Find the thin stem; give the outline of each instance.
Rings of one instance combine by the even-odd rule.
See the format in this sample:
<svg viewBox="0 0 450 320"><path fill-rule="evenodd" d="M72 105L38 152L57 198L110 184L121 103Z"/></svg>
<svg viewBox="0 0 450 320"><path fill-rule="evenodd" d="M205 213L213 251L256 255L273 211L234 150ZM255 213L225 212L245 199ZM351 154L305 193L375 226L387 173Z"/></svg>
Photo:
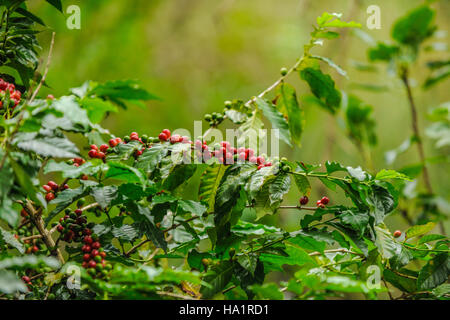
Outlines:
<svg viewBox="0 0 450 320"><path fill-rule="evenodd" d="M414 135L417 141L418 152L419 154L420 160L423 166L423 176L425 184L427 191L431 194L433 193L429 175L427 166L426 165L425 157L422 139L419 129L417 108L416 107L409 81L408 76L409 71L407 67L402 67L400 77L405 87L407 94L409 104L411 113L412 120L411 124Z"/></svg>
<svg viewBox="0 0 450 320"><path fill-rule="evenodd" d="M263 97L274 89L281 83L293 72L297 70L297 69L301 64L304 60L306 56L304 55L298 59L297 60L293 66L283 75L272 84L256 96L253 97L246 102L245 105L249 105L255 102L257 98L261 98ZM207 129L203 135L203 137L206 137L211 131L213 127L211 127ZM228 117L224 116L224 120Z"/></svg>

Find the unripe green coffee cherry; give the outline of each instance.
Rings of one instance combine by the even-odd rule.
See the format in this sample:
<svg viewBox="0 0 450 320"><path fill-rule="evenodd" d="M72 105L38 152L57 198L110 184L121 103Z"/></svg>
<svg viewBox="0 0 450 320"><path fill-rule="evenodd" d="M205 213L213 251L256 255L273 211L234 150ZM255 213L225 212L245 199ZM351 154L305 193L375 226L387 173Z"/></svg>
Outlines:
<svg viewBox="0 0 450 320"><path fill-rule="evenodd" d="M130 142L130 136L126 136L125 135L124 140L126 143Z"/></svg>
<svg viewBox="0 0 450 320"><path fill-rule="evenodd" d="M231 109L232 105L232 102L228 100L224 102L224 104L226 108L227 109Z"/></svg>
<svg viewBox="0 0 450 320"><path fill-rule="evenodd" d="M148 141L148 136L147 135L143 135L142 134L141 139L143 143L147 143Z"/></svg>
<svg viewBox="0 0 450 320"><path fill-rule="evenodd" d="M79 199L77 203L77 207L79 208L83 207L86 201L84 200L86 199Z"/></svg>
<svg viewBox="0 0 450 320"><path fill-rule="evenodd" d="M207 121L211 121L212 117L212 115L210 114L205 114L204 116L204 120Z"/></svg>
<svg viewBox="0 0 450 320"><path fill-rule="evenodd" d="M280 72L282 76L285 76L286 75L288 71L287 68L284 67L280 69Z"/></svg>

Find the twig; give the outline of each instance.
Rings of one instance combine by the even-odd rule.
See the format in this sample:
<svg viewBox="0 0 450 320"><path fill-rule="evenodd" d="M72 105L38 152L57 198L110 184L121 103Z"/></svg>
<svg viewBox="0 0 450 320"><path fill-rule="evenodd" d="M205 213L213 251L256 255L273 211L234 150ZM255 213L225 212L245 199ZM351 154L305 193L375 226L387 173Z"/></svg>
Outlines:
<svg viewBox="0 0 450 320"><path fill-rule="evenodd" d="M55 243L50 233L46 228L43 220L41 214L42 209L40 207L37 211L29 200L27 198L26 203L27 208L30 213L30 218L36 227L48 249L53 253L56 253L57 257L63 265L65 262L60 250L55 246Z"/></svg>
<svg viewBox="0 0 450 320"><path fill-rule="evenodd" d="M28 104L29 104L34 100L43 84L45 82L46 76L47 76L51 60L54 43L55 37L55 32L53 32L52 35L49 51L48 58L47 56L47 61L43 76L42 76L40 81L29 101Z"/></svg>

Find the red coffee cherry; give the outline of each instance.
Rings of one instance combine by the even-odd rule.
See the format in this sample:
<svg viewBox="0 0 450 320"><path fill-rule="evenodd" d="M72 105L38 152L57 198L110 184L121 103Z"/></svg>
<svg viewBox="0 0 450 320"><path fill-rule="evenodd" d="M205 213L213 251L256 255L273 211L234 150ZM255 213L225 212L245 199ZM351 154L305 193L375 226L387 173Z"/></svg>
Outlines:
<svg viewBox="0 0 450 320"><path fill-rule="evenodd" d="M309 199L307 196L302 196L299 201L301 205L306 205L308 203Z"/></svg>
<svg viewBox="0 0 450 320"><path fill-rule="evenodd" d="M88 264L88 267L91 268L95 268L97 264L94 260L90 260Z"/></svg>
<svg viewBox="0 0 450 320"><path fill-rule="evenodd" d="M39 251L39 249L35 244L35 247L34 245L32 249L33 253L35 253Z"/></svg>
<svg viewBox="0 0 450 320"><path fill-rule="evenodd" d="M325 196L320 200L324 205L327 205L329 202L329 198Z"/></svg>
<svg viewBox="0 0 450 320"><path fill-rule="evenodd" d="M110 139L108 143L109 143L109 146L113 148L114 147L118 144L117 140L115 139Z"/></svg>
<svg viewBox="0 0 450 320"><path fill-rule="evenodd" d="M99 242L97 241L95 242L93 242L91 246L93 249L99 249L101 246Z"/></svg>
<svg viewBox="0 0 450 320"><path fill-rule="evenodd" d="M98 150L98 149L97 145L93 144L91 146L90 144L90 149L93 150L99 151Z"/></svg>
<svg viewBox="0 0 450 320"><path fill-rule="evenodd" d="M167 141L168 137L166 134L162 133L160 133L158 137L160 141Z"/></svg>
<svg viewBox="0 0 450 320"><path fill-rule="evenodd" d="M399 230L396 230L393 234L394 237L397 238L401 236L402 234L403 233Z"/></svg>
<svg viewBox="0 0 450 320"><path fill-rule="evenodd" d="M85 253L83 256L83 260L85 261L89 261L91 258L90 254L89 253Z"/></svg>
<svg viewBox="0 0 450 320"><path fill-rule="evenodd" d="M265 162L265 161L264 157L260 156L258 156L257 159L257 164L260 165L264 164Z"/></svg>
<svg viewBox="0 0 450 320"><path fill-rule="evenodd" d="M49 192L53 189L51 187L47 185L43 185L42 188L47 192Z"/></svg>
<svg viewBox="0 0 450 320"><path fill-rule="evenodd" d="M102 144L100 147L100 151L104 153L109 149L109 146L106 144Z"/></svg>
<svg viewBox="0 0 450 320"><path fill-rule="evenodd" d="M63 186L63 190L64 188L65 190L70 188L68 184L64 184Z"/></svg>
<svg viewBox="0 0 450 320"><path fill-rule="evenodd" d="M57 185L54 181L50 181L46 184L50 187L51 187L52 190L57 191L59 187L58 184Z"/></svg>
<svg viewBox="0 0 450 320"><path fill-rule="evenodd" d="M91 236L88 236L84 237L84 243L88 245L90 245L94 242L93 241Z"/></svg>
<svg viewBox="0 0 450 320"><path fill-rule="evenodd" d="M55 196L54 193L49 192L49 193L46 194L45 198L47 202L49 202L53 200L54 198L55 200Z"/></svg>
<svg viewBox="0 0 450 320"><path fill-rule="evenodd" d="M171 133L169 129L165 129L161 131L163 132L161 133L164 133L167 137L168 139L171 135Z"/></svg>
<svg viewBox="0 0 450 320"><path fill-rule="evenodd" d="M28 283L32 280L27 276L22 276L22 280L27 283Z"/></svg>
<svg viewBox="0 0 450 320"><path fill-rule="evenodd" d="M21 216L23 217L27 217L28 215L27 211L23 208L21 211Z"/></svg>
<svg viewBox="0 0 450 320"><path fill-rule="evenodd" d="M58 231L61 232L65 229L64 228L62 225L58 225L57 228Z"/></svg>
<svg viewBox="0 0 450 320"><path fill-rule="evenodd" d="M97 156L97 150L93 149L92 149L88 152L88 156L91 158L96 158Z"/></svg>

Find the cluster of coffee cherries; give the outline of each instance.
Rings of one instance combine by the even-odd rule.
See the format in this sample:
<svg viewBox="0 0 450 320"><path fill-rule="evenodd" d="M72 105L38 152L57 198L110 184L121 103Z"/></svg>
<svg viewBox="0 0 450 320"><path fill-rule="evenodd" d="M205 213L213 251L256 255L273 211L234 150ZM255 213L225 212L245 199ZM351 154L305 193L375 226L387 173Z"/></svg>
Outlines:
<svg viewBox="0 0 450 320"><path fill-rule="evenodd" d="M21 93L20 91L15 89L15 85L11 83L6 82L4 79L0 78L0 109L6 108L9 107L10 109L14 109L20 102L21 98ZM9 105L7 106L5 105L7 101L6 97L9 91Z"/></svg>
<svg viewBox="0 0 450 320"><path fill-rule="evenodd" d="M64 217L60 217L59 224L56 225L57 231L61 233L63 240L69 243L74 242L80 242L84 236L92 234L91 228L95 225L92 223L87 224L87 216L83 215L83 211L79 208L72 213L70 209L66 209Z"/></svg>
<svg viewBox="0 0 450 320"><path fill-rule="evenodd" d="M23 241L26 254L36 254L40 252L42 253L47 252L47 249L43 243L41 239L25 239ZM33 236L33 226L30 224L22 224L22 226L17 230L17 234L14 235L15 238L19 240L21 236L26 238ZM21 215L23 217L25 222L28 217L28 214L26 210L22 208Z"/></svg>
<svg viewBox="0 0 450 320"><path fill-rule="evenodd" d="M162 142L169 141L171 144L182 143L192 144L192 141L190 141L189 137L185 136L177 135L179 134L171 135L170 129L165 129L158 135L158 139Z"/></svg>
<svg viewBox="0 0 450 320"><path fill-rule="evenodd" d="M59 185L53 181L49 181L48 183L42 186L42 187L46 193L46 194L45 198L47 202L49 202L55 199L57 195L57 193L63 190L68 189L69 189L69 185L67 184Z"/></svg>
<svg viewBox="0 0 450 320"><path fill-rule="evenodd" d="M194 144L194 148L197 152L197 158L207 161L213 157L217 159L219 163L224 164L234 164L235 162L244 163L247 161L254 164L258 165L258 170L264 167L272 166L272 162L266 162L264 155L256 156L254 150L250 148L239 147L239 148L232 147L228 141L223 141L215 146L214 150L210 151L208 146L205 141L196 140Z"/></svg>
<svg viewBox="0 0 450 320"><path fill-rule="evenodd" d="M32 269L25 269L24 274L21 278L23 282L27 285L29 291L32 291L31 290L33 286L40 287L42 286L45 280L40 275L52 272L52 268L51 268L47 266L46 267L44 263L39 263L37 267Z"/></svg>
<svg viewBox="0 0 450 320"><path fill-rule="evenodd" d="M107 277L112 267L111 263L107 263L105 259L107 255L103 248L102 249L98 237L94 234L84 236L83 241L84 244L81 249L83 253L83 261L82 265L92 277L103 278Z"/></svg>
<svg viewBox="0 0 450 320"><path fill-rule="evenodd" d="M74 242L81 242L84 244L81 248L83 255L82 267L85 268L90 275L97 278L105 278L113 267L105 261L106 253L101 246L97 235L93 234L92 229L95 225L94 223L88 223L87 218L84 214L81 208L84 204L84 200L80 199L77 203L78 208L72 213L70 209L66 209L64 217L60 218L59 224L56 225L57 230L62 234L63 240L69 243Z"/></svg>
<svg viewBox="0 0 450 320"><path fill-rule="evenodd" d="M325 208L325 207L329 202L329 198L325 196L318 200L317 199L316 206L319 208ZM306 196L302 196L299 200L300 205L305 205L309 202L309 198L305 195Z"/></svg>

